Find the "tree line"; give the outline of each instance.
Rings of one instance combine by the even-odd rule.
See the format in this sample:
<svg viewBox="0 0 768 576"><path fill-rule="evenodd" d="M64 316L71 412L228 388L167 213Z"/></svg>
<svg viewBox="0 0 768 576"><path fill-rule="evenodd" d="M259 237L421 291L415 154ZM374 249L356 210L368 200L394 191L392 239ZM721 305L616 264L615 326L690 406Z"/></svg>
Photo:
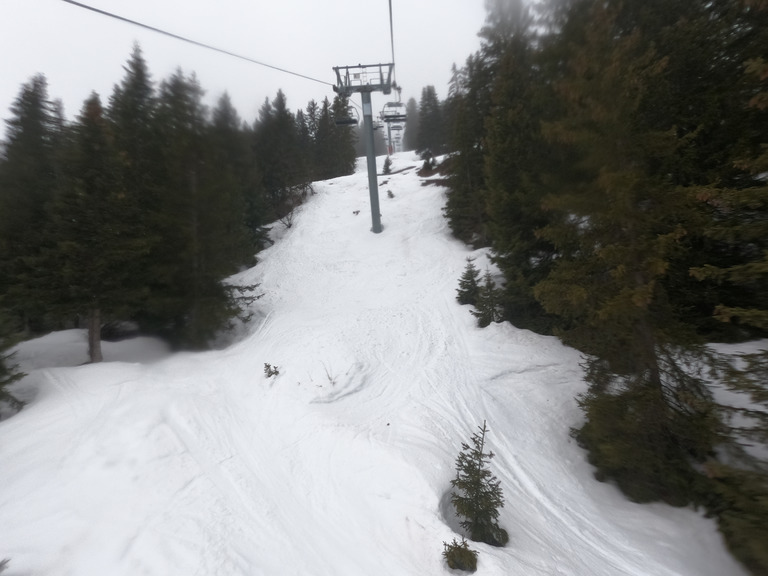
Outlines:
<svg viewBox="0 0 768 576"><path fill-rule="evenodd" d="M335 118L349 115L345 99L310 101L305 109L292 113L281 90L272 100L266 99L252 125L241 120L225 92L211 111L202 102L204 91L194 76L179 71L154 84L138 44L106 104L93 92L74 121L66 121L59 103L49 98L45 76L38 74L24 84L12 106L0 152L0 337L27 336L65 327L88 326L91 361L100 361L100 328L114 321L131 321L143 332L159 335L179 348L202 349L239 312L242 298L254 298L223 282L226 277L255 262L255 254L266 244L269 224L289 216L310 190L312 181L353 173L355 162L355 133L335 124ZM9 380L4 367L0 372L0 386Z"/></svg>
<svg viewBox="0 0 768 576"><path fill-rule="evenodd" d="M488 0L481 48L453 71L448 98L441 105L445 147L452 151L443 167L450 183L444 212L456 237L476 247L489 246L503 281L498 289L488 273L483 283L470 263L461 284L459 298L477 300L479 321L509 320L519 327L557 336L583 353L588 391L579 398L585 421L572 431L602 480L614 482L633 501L701 506L716 519L730 550L755 574L768 574L768 476L764 457L768 433L768 354L751 355L736 362L715 353L707 343L741 341L768 337L768 3L763 0L553 0L536 4L535 10L516 0ZM719 389L743 398L725 403Z"/></svg>

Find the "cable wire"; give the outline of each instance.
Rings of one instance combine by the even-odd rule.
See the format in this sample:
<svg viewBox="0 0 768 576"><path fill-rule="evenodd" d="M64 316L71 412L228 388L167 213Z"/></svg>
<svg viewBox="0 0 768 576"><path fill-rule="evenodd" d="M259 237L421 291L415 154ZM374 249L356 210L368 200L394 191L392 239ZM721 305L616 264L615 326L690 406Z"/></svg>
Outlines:
<svg viewBox="0 0 768 576"><path fill-rule="evenodd" d="M392 0L389 0L389 12L390 26L391 48L391 52L393 68L393 76L396 78L395 55L394 46L393 19L392 6Z"/></svg>
<svg viewBox="0 0 768 576"><path fill-rule="evenodd" d="M73 0L60 0L66 3L124 22L179 40L204 48L208 49L233 57L268 68L315 82L329 86L333 86L333 84L328 82L272 65L241 55L207 44L188 38L120 16Z"/></svg>

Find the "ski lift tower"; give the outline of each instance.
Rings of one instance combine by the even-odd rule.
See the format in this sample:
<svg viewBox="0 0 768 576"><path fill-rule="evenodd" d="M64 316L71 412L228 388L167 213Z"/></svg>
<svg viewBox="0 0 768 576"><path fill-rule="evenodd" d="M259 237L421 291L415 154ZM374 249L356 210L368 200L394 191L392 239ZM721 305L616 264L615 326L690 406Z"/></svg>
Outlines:
<svg viewBox="0 0 768 576"><path fill-rule="evenodd" d="M386 95L391 93L392 87L392 72L394 64L385 64L346 66L332 68L336 74L337 81L333 88L335 92L344 97L350 97L352 93L361 93L364 121L364 129L366 141L367 161L372 221L372 232L379 234L382 230L379 202L373 128L373 114L371 100L371 92L380 91Z"/></svg>

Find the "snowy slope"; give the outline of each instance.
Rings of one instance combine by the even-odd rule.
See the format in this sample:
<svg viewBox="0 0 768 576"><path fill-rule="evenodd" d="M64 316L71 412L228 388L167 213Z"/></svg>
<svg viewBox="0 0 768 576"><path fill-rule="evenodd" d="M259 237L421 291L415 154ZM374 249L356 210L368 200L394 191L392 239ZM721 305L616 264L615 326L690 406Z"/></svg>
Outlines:
<svg viewBox="0 0 768 576"><path fill-rule="evenodd" d="M19 362L30 375L17 387L31 402L22 412L0 424L0 557L11 557L9 576L153 576L176 575L428 576L451 573L441 558L442 544L456 536L446 496L460 445L487 418L493 469L501 481L507 502L500 519L511 538L504 550L473 544L480 551L478 575L723 576L745 574L726 552L713 523L692 510L628 503L615 488L594 481L584 454L567 435L581 417L573 397L583 389L578 355L555 340L502 324L479 330L468 310L455 302L455 289L467 256L476 256L482 270L487 260L451 238L441 212L445 189L423 184L416 174L417 159L406 153L394 157L394 175L379 177L383 233L371 234L366 172L317 184L316 193L254 268L240 275L240 281L259 284L264 296L254 304L255 318L244 339L220 352L169 355L164 350L119 343L101 365L76 366L85 354L81 334L53 335L19 347ZM266 378L263 364L278 366L279 376Z"/></svg>

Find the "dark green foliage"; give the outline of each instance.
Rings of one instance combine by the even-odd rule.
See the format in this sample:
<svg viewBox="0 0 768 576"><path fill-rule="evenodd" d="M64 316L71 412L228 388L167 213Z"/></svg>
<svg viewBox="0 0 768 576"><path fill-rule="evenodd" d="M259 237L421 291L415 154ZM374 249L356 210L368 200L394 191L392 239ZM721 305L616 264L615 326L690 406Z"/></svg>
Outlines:
<svg viewBox="0 0 768 576"><path fill-rule="evenodd" d="M61 316L85 316L89 318L89 354L92 362L101 361L100 338L101 321L113 318L128 318L143 303L144 291L141 285L139 267L135 265L147 248L143 238L137 236L138 206L134 203L135 197L126 194L118 154L110 127L105 119L99 98L94 93L85 103L72 132L72 145L65 170L66 180L61 193L51 205L54 241L45 263L45 269L51 276L46 285L53 291L46 301Z"/></svg>
<svg viewBox="0 0 768 576"><path fill-rule="evenodd" d="M45 232L49 223L48 205L54 199L61 184L62 160L60 156L64 135L60 110L49 100L46 79L38 74L21 87L20 93L11 108L12 117L7 121L6 141L0 159L0 296L4 295L4 305L21 329L29 331L50 329L55 324L45 305L47 289L41 274L40 261L51 240Z"/></svg>
<svg viewBox="0 0 768 576"><path fill-rule="evenodd" d="M719 528L731 553L754 575L768 575L768 549L765 545L768 540L768 476L765 470L748 470L712 463L707 468L712 487L711 500L709 504L710 514L716 516Z"/></svg>
<svg viewBox="0 0 768 576"><path fill-rule="evenodd" d="M19 410L24 404L13 396L6 388L25 375L19 372L10 364L12 357L4 352L11 344L10 338L8 337L10 330L9 324L3 315L2 310L0 310L0 402L6 403L14 410Z"/></svg>
<svg viewBox="0 0 768 576"><path fill-rule="evenodd" d="M477 295L475 305L475 310L470 311L477 319L479 327L486 327L494 322L500 322L502 319L502 310L500 300L500 292L497 288L489 270L486 270L482 283L478 287Z"/></svg>
<svg viewBox="0 0 768 576"><path fill-rule="evenodd" d="M438 97L434 86L427 86L422 90L421 99L419 105L419 117L417 139L417 150L422 151L430 150L434 154L441 154L445 149L445 131L442 114L442 107Z"/></svg>
<svg viewBox="0 0 768 576"><path fill-rule="evenodd" d="M418 106L416 101L414 98L410 98L406 104L406 115L405 130L403 138L403 150L408 151L417 149L417 137L419 130Z"/></svg>
<svg viewBox="0 0 768 576"><path fill-rule="evenodd" d="M443 542L444 548L443 555L449 568L471 572L475 572L477 568L477 562L478 552L469 548L468 542L463 537L460 543L454 538L450 544Z"/></svg>
<svg viewBox="0 0 768 576"><path fill-rule="evenodd" d="M587 421L574 435L587 450L599 478L615 482L632 500L703 504L716 515L734 553L757 574L767 572L759 550L763 531L749 528L764 523L764 462L718 463L747 440L765 446L765 375L760 358L746 358L740 371L724 371L700 346L700 337L738 339L763 337L768 329L765 283L768 228L765 175L768 168L768 70L763 49L768 41L768 5L764 2L721 0L649 0L642 2L579 0L538 4L535 23L522 2L490 1L480 49L460 70L454 67L444 112L449 121L454 153L445 164L449 187L445 213L454 235L475 246L489 245L505 284L496 294L505 318L520 326L554 334L589 355L585 363L588 392L579 399ZM715 367L730 390L749 395L747 411L715 404L706 379L693 366Z"/></svg>
<svg viewBox="0 0 768 576"><path fill-rule="evenodd" d="M457 476L450 482L454 489L451 496L451 500L456 510L457 515L464 518L460 523L472 540L486 543L495 546L504 546L508 541L508 533L498 525L499 509L504 506L503 493L499 481L488 468L488 464L494 456L493 452L486 452L484 444L487 430L485 420L483 426L478 428L480 433L474 433L471 438L472 446L462 442L462 450L456 460Z"/></svg>
<svg viewBox="0 0 768 576"><path fill-rule="evenodd" d="M459 287L457 290L457 299L460 304L465 304L476 305L478 300L480 289L478 282L480 274L479 270L475 267L473 261L467 257L467 264L463 274L459 281Z"/></svg>
<svg viewBox="0 0 768 576"><path fill-rule="evenodd" d="M162 83L156 94L139 47L135 48L126 68L125 78L116 86L107 111L103 113L97 97L90 98L76 122L68 126L47 97L45 79L39 76L23 87L6 135L0 166L0 294L17 330L33 332L75 325L87 315L94 360L98 358L98 331L103 320L134 320L143 330L164 336L179 346L202 348L247 304L234 288L222 285L222 279L253 261L253 255L264 239L264 228L275 209L267 194L251 148L253 136L238 118L226 94L210 116L201 100L203 91L194 79L178 72Z"/></svg>
<svg viewBox="0 0 768 576"><path fill-rule="evenodd" d="M383 168L383 174L387 175L391 173L391 168L392 164L391 157L387 156L384 163Z"/></svg>
<svg viewBox="0 0 768 576"><path fill-rule="evenodd" d="M448 136L449 148L453 153L444 164L448 177L449 191L444 211L454 236L476 247L487 246L489 241L488 216L486 206L486 186L484 170L485 130L485 117L491 113L491 100L490 96L493 76L492 68L480 54L469 57L463 70L454 78L446 107L450 112L451 123Z"/></svg>
<svg viewBox="0 0 768 576"><path fill-rule="evenodd" d="M706 398L684 404L689 398L674 391L677 403L671 402L660 389L649 385L639 386L635 384L614 393L592 391L579 399L579 404L586 414L587 422L573 434L581 446L589 450L588 459L596 468L595 476L600 481L614 481L630 499L637 502L663 501L675 506L684 506L692 502L701 503L705 486L696 466L713 455L714 435L712 429L717 430L717 422L712 409Z"/></svg>

